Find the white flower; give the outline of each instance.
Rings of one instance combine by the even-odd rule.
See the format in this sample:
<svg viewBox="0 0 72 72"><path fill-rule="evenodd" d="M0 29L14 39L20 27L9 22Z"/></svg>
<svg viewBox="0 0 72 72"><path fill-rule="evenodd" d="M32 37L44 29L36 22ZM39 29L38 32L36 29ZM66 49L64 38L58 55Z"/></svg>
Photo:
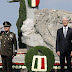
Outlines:
<svg viewBox="0 0 72 72"><path fill-rule="evenodd" d="M21 64L19 67L20 68L22 68Z"/></svg>

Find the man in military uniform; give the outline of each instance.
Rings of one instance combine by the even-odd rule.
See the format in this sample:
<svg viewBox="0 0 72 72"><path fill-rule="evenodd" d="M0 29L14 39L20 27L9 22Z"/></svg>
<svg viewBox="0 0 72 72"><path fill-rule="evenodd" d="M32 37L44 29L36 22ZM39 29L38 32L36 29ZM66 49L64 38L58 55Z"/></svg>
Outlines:
<svg viewBox="0 0 72 72"><path fill-rule="evenodd" d="M6 31L2 31L0 32L1 46L1 53L2 61L2 65L3 67L2 72L12 72L12 58L15 54L16 56L17 50L17 42L15 33L11 32L10 33L10 29L11 23L10 23L7 21L6 20L3 24L4 26L4 30ZM13 49L14 47L14 51L13 53ZM3 27L0 28L1 30Z"/></svg>

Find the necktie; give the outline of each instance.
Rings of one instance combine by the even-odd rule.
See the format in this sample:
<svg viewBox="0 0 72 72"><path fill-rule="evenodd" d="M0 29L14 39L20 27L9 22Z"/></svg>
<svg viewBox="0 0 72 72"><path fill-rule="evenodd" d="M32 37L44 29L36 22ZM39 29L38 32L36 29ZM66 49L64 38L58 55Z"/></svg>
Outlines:
<svg viewBox="0 0 72 72"><path fill-rule="evenodd" d="M64 36L66 39L66 33L67 35L66 31L66 28L65 26Z"/></svg>

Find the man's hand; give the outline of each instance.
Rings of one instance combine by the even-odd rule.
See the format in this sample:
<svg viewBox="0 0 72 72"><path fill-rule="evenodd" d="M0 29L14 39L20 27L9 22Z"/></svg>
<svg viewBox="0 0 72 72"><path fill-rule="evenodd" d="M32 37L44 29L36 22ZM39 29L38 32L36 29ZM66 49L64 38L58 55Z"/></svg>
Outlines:
<svg viewBox="0 0 72 72"><path fill-rule="evenodd" d="M57 55L60 56L60 51L57 51Z"/></svg>
<svg viewBox="0 0 72 72"><path fill-rule="evenodd" d="M72 55L72 50L71 52L71 57Z"/></svg>
<svg viewBox="0 0 72 72"><path fill-rule="evenodd" d="M13 55L16 56L17 52L16 53L15 51Z"/></svg>
<svg viewBox="0 0 72 72"><path fill-rule="evenodd" d="M17 52L14 52L12 58L15 56L16 56Z"/></svg>
<svg viewBox="0 0 72 72"><path fill-rule="evenodd" d="M3 27L0 28L1 30Z"/></svg>
<svg viewBox="0 0 72 72"><path fill-rule="evenodd" d="M13 54L12 59L14 56Z"/></svg>

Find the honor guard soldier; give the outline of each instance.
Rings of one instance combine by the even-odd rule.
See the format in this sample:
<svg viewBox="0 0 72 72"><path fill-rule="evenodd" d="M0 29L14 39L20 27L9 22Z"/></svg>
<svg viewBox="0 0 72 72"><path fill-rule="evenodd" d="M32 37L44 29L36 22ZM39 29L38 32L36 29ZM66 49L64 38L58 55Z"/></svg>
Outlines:
<svg viewBox="0 0 72 72"><path fill-rule="evenodd" d="M2 72L12 72L12 60L13 56L15 56L17 52L17 42L15 33L11 32L10 31L11 23L10 23L7 21L6 20L3 24L4 26L4 30L6 31L2 31L0 32L1 46L1 53L2 63L3 69L2 67ZM3 27L0 28L1 30ZM13 51L14 48L14 53Z"/></svg>

